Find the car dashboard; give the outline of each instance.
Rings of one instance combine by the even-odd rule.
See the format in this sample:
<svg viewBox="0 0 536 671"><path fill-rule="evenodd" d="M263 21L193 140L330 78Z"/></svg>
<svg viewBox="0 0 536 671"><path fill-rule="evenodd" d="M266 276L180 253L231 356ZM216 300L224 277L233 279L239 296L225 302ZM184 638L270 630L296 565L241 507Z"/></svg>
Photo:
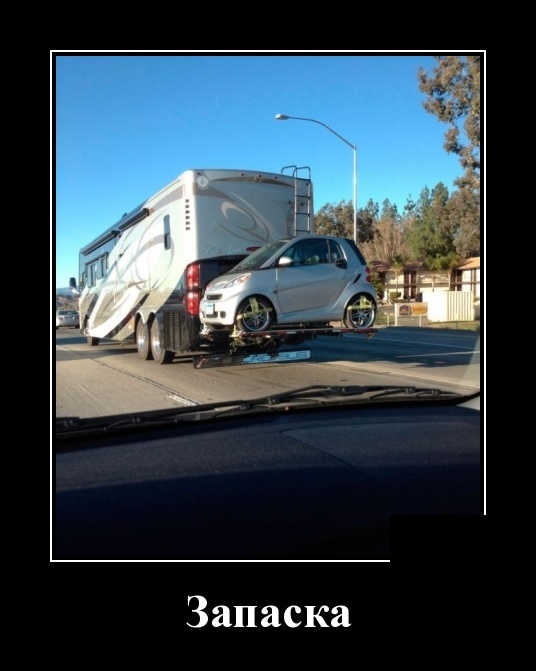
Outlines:
<svg viewBox="0 0 536 671"><path fill-rule="evenodd" d="M107 431L70 438L68 434L57 441L54 467L55 495L52 538L54 559L126 560L391 560L391 521L406 516L429 516L431 523L440 516L470 516L483 515L480 412L469 403L411 401L374 407L351 404L257 415L224 417L209 421L173 423L132 431Z"/></svg>

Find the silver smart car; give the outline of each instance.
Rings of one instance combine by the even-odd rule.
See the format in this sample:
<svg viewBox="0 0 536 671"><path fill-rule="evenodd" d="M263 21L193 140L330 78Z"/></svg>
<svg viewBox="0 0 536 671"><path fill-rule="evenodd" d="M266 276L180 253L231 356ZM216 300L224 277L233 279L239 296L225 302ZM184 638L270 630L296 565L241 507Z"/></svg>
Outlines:
<svg viewBox="0 0 536 671"><path fill-rule="evenodd" d="M268 330L274 326L318 326L341 320L349 328L370 328L374 324L377 308L377 293L371 282L371 272L362 254L353 240L327 235L317 234L281 239L259 248L228 272L209 283L200 305L200 319L202 324L216 328L236 328L241 331L258 332Z"/></svg>

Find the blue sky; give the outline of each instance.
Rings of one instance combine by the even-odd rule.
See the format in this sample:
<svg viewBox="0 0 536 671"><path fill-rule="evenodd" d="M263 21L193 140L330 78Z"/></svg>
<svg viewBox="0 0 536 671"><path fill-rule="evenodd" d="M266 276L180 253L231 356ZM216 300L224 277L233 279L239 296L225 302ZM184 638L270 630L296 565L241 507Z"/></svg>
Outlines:
<svg viewBox="0 0 536 671"><path fill-rule="evenodd" d="M83 246L188 168L231 168L278 172L286 165L310 166L314 192L314 211L326 204L353 198L353 149L321 124L298 120L276 121L276 113L318 120L357 148L357 194L358 210L371 199L381 206L385 198L402 210L409 197L416 200L424 187L434 188L440 181L452 192L454 180L462 174L459 159L443 150L444 134L448 127L423 109L424 95L419 91L417 75L420 66L430 73L436 65L432 52L140 52L52 51L51 56L51 131L52 255L56 271L55 287L67 287L71 276L78 277L78 252Z"/></svg>

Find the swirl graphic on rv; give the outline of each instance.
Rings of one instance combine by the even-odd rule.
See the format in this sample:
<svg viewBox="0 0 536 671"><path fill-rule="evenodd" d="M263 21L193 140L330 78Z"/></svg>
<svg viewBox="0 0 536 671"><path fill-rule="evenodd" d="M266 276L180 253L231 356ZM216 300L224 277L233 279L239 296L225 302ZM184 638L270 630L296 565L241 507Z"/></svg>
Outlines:
<svg viewBox="0 0 536 671"><path fill-rule="evenodd" d="M249 241L258 240L261 246L274 239L274 235L281 235L281 231L274 229L273 225L262 213L259 209L254 208L237 194L233 194L237 201L241 201L243 207L239 207L236 203L228 201L222 203L221 208L223 217L223 221L218 222L221 228L234 237L240 238ZM286 208L286 212L283 219L286 223L286 230L285 235L291 235L293 222L293 202L289 201ZM278 222L282 218L278 216L277 218Z"/></svg>

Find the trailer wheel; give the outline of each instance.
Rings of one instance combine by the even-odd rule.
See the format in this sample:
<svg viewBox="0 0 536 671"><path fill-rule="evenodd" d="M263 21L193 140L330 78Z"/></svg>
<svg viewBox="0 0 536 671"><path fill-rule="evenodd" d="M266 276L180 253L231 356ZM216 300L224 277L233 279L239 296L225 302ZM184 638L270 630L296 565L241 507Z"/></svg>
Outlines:
<svg viewBox="0 0 536 671"><path fill-rule="evenodd" d="M268 330L275 321L275 311L271 303L265 298L258 296L250 296L241 303L237 311L236 325L240 331L257 332Z"/></svg>
<svg viewBox="0 0 536 671"><path fill-rule="evenodd" d="M371 328L375 321L377 308L376 303L370 295L363 293L355 295L347 305L346 307L343 321L348 328Z"/></svg>
<svg viewBox="0 0 536 671"><path fill-rule="evenodd" d="M136 343L138 355L144 360L150 360L153 358L150 344L150 333L149 326L140 319L139 320L136 327Z"/></svg>
<svg viewBox="0 0 536 671"><path fill-rule="evenodd" d="M150 344L152 356L157 363L162 364L170 363L174 357L174 352L164 349L161 342L161 331L158 320L155 318L151 326L150 335Z"/></svg>

